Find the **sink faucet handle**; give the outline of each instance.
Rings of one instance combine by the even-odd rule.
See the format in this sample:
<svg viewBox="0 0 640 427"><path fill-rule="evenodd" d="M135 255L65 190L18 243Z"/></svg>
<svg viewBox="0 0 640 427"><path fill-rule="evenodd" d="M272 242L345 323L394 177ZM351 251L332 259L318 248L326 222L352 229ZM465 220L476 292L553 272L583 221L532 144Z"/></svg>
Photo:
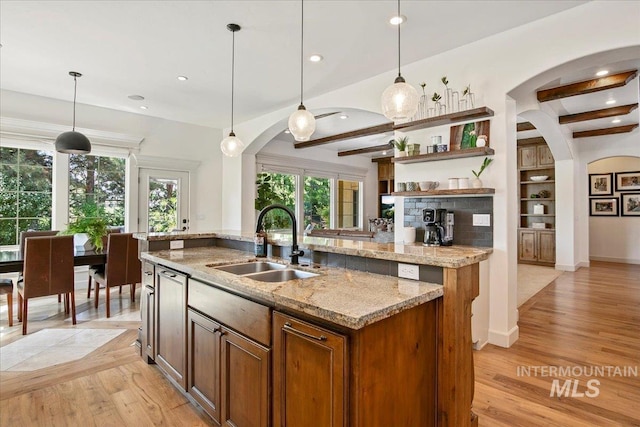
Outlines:
<svg viewBox="0 0 640 427"><path fill-rule="evenodd" d="M297 256L301 257L304 256L304 251L302 250L294 249L296 250L292 250L290 255L288 256L292 257Z"/></svg>

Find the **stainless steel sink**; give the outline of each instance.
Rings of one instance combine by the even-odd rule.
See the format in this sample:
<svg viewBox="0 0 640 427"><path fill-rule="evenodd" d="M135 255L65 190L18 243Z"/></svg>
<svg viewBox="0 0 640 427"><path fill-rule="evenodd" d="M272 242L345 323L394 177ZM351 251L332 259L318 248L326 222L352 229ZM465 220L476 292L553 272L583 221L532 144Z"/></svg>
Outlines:
<svg viewBox="0 0 640 427"><path fill-rule="evenodd" d="M258 273L246 275L246 277L254 280L266 282L282 282L297 279L303 279L318 276L318 274L308 272L299 270L289 269L282 269L280 270L274 270Z"/></svg>
<svg viewBox="0 0 640 427"><path fill-rule="evenodd" d="M265 272L274 270L285 269L286 265L281 264L272 262L261 262L248 262L244 263L220 266L215 268L215 269L227 272L238 275L245 275L254 273Z"/></svg>

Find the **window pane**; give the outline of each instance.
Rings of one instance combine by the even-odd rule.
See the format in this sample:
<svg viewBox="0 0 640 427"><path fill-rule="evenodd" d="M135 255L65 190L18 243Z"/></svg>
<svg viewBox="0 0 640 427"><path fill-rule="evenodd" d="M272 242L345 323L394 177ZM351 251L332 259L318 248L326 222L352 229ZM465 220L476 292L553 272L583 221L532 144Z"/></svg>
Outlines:
<svg viewBox="0 0 640 427"><path fill-rule="evenodd" d="M337 205L338 213L338 228L359 228L359 182L339 180L338 183Z"/></svg>
<svg viewBox="0 0 640 427"><path fill-rule="evenodd" d="M97 205L100 215L106 218L110 226L124 226L125 174L125 159L113 157L82 155L70 155L69 162L69 216L72 221L82 214L83 208L92 205Z"/></svg>
<svg viewBox="0 0 640 427"><path fill-rule="evenodd" d="M19 191L34 191L51 192L52 173L51 168L47 168L38 166L27 166L19 165L18 171L19 175Z"/></svg>
<svg viewBox="0 0 640 427"><path fill-rule="evenodd" d="M19 211L18 209L19 216L24 218L29 217L36 217L34 218L45 217L50 218L52 209L52 198L51 193L22 192L18 193L19 205Z"/></svg>
<svg viewBox="0 0 640 427"><path fill-rule="evenodd" d="M255 210L261 210L267 206L274 203L281 204L286 206L295 212L295 189L296 175L273 173L259 173L256 180L257 192L257 197L255 201ZM290 229L291 225L289 216L281 210L273 210L266 214L263 224L266 230L279 229Z"/></svg>
<svg viewBox="0 0 640 427"><path fill-rule="evenodd" d="M322 228L327 228L331 227L330 220L330 180L326 178L317 178L307 176L304 180L304 228L313 223L315 229Z"/></svg>
<svg viewBox="0 0 640 427"><path fill-rule="evenodd" d="M53 163L53 159L52 155L48 152L39 150L30 150L20 149L18 155L20 165L41 166L51 168Z"/></svg>
<svg viewBox="0 0 640 427"><path fill-rule="evenodd" d="M13 218L17 217L17 192L0 192L0 218Z"/></svg>
<svg viewBox="0 0 640 427"><path fill-rule="evenodd" d="M51 218L20 218L18 221L18 236L20 231L37 230L51 230Z"/></svg>
<svg viewBox="0 0 640 427"><path fill-rule="evenodd" d="M18 154L18 149L16 148L4 147L0 147L0 164L17 164Z"/></svg>
<svg viewBox="0 0 640 427"><path fill-rule="evenodd" d="M149 178L149 197L148 224L150 232L170 232L176 229L178 224L177 194L176 191L179 184L178 180Z"/></svg>
<svg viewBox="0 0 640 427"><path fill-rule="evenodd" d="M18 176L17 166L1 165L0 168L0 191L16 191L18 187L18 183L17 174Z"/></svg>
<svg viewBox="0 0 640 427"><path fill-rule="evenodd" d="M15 219L0 219L0 245L13 245L17 244L17 224Z"/></svg>

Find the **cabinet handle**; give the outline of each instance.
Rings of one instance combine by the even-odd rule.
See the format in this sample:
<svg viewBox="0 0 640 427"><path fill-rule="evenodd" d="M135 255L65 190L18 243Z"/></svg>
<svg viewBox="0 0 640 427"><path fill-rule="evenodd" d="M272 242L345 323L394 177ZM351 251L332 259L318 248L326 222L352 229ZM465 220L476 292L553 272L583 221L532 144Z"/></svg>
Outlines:
<svg viewBox="0 0 640 427"><path fill-rule="evenodd" d="M293 328L289 322L286 322L283 327L283 329L302 336L320 341L326 341L327 337L323 335L322 335L318 337Z"/></svg>
<svg viewBox="0 0 640 427"><path fill-rule="evenodd" d="M145 275L150 276L154 275L153 274L153 272L149 271L145 271Z"/></svg>
<svg viewBox="0 0 640 427"><path fill-rule="evenodd" d="M161 274L167 277L174 278L176 277L176 274L174 273L170 273L167 271L163 271L165 270L161 271Z"/></svg>

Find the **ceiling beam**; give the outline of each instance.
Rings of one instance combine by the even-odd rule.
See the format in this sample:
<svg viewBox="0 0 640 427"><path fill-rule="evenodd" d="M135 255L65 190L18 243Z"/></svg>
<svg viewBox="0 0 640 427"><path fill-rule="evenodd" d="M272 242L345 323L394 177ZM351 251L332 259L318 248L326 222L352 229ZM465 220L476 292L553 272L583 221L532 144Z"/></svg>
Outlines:
<svg viewBox="0 0 640 427"><path fill-rule="evenodd" d="M372 157L371 162L378 163L391 163L391 159L395 156L392 154L386 156L373 158Z"/></svg>
<svg viewBox="0 0 640 427"><path fill-rule="evenodd" d="M517 141L517 146L530 145L546 143L546 140L542 137L535 137L531 138L519 139Z"/></svg>
<svg viewBox="0 0 640 427"><path fill-rule="evenodd" d="M347 132L307 141L294 144L294 148L298 149L303 148L326 144L346 139L351 139L359 137L391 132L394 130L394 126L393 122L389 122L383 124Z"/></svg>
<svg viewBox="0 0 640 427"><path fill-rule="evenodd" d="M523 131L534 130L536 129L534 125L532 123L528 122L523 122L521 123L517 123L517 132Z"/></svg>
<svg viewBox="0 0 640 427"><path fill-rule="evenodd" d="M638 103L597 110L583 112L575 114L565 115L559 117L559 123L562 124L572 123L611 117L625 115L633 111L638 107Z"/></svg>
<svg viewBox="0 0 640 427"><path fill-rule="evenodd" d="M627 133L632 131L638 127L638 123L634 123L636 124L615 127L598 129L590 130L585 131L573 132L573 138L580 138L597 136L608 135L623 133Z"/></svg>
<svg viewBox="0 0 640 427"><path fill-rule="evenodd" d="M537 91L537 98L539 102L546 102L572 96L580 95L624 86L638 75L638 69L628 71L608 76L565 85L543 90Z"/></svg>
<svg viewBox="0 0 640 427"><path fill-rule="evenodd" d="M348 156L368 153L385 151L393 148L392 144L388 143L382 145L372 146L356 149L343 151L339 151L338 154L339 157L344 156Z"/></svg>

